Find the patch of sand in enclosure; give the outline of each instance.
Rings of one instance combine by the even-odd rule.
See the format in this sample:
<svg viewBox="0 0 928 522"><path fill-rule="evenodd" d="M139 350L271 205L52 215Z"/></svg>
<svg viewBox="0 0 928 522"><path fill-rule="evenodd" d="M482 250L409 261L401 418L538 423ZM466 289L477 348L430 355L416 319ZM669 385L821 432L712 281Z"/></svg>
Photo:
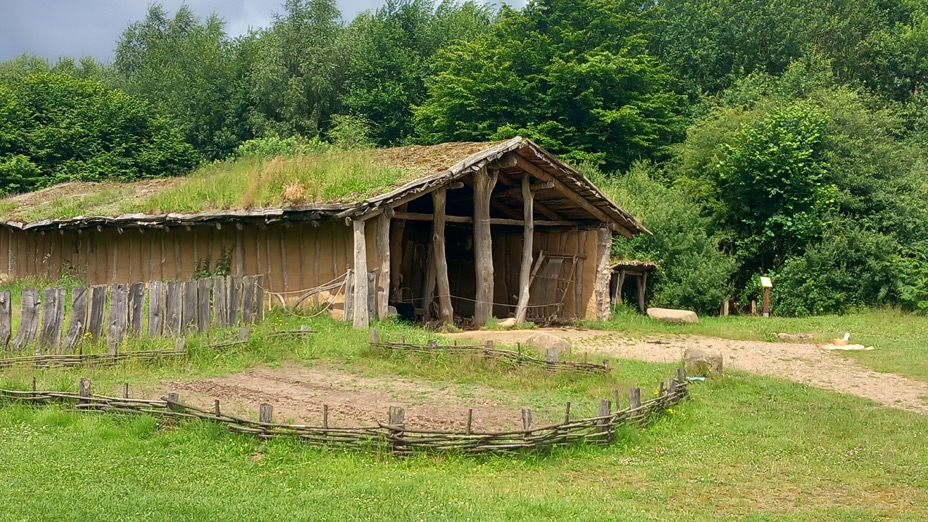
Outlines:
<svg viewBox="0 0 928 522"><path fill-rule="evenodd" d="M724 367L784 379L827 390L863 397L887 406L928 415L928 383L891 373L882 373L871 370L840 354L827 351L813 344L728 340L714 337L673 335L632 338L616 332L570 329L545 328L529 330L464 332L445 336L460 341L466 339L484 340L489 339L509 344L523 342L534 333L541 331L561 336L569 340L575 353L598 352L621 358L653 362L674 363L682 361L684 350L689 347L719 350L723 355Z"/></svg>
<svg viewBox="0 0 928 522"><path fill-rule="evenodd" d="M511 401L492 398L504 396L505 392L477 385L438 384L423 380L392 376L367 376L323 364L311 367L289 361L275 368L260 367L244 372L221 377L188 381L163 381L157 391L162 395L171 392L178 392L181 402L203 408L212 409L214 399L219 399L222 412L254 419L260 404L265 402L274 406L274 420L280 422L293 422L321 426L323 405L329 405L329 425L335 427L376 426L378 422L386 423L388 409L392 406L404 407L407 426L423 429L460 430L465 428L468 408L473 408L473 430L478 431L521 429L521 412L515 398ZM556 415L533 410L537 425L557 422Z"/></svg>

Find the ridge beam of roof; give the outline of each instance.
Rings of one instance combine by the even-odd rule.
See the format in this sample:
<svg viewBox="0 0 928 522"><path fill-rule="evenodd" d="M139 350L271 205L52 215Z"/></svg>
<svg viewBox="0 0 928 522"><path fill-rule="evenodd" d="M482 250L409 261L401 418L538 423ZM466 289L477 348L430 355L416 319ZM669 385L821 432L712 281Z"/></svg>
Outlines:
<svg viewBox="0 0 928 522"><path fill-rule="evenodd" d="M621 225L611 218L600 209L596 207L580 195L568 187L561 181L530 162L529 160L521 156L517 158L518 166L536 178L543 182L553 182L554 189L601 221L613 226L615 231L624 237L630 239L634 236L629 230Z"/></svg>

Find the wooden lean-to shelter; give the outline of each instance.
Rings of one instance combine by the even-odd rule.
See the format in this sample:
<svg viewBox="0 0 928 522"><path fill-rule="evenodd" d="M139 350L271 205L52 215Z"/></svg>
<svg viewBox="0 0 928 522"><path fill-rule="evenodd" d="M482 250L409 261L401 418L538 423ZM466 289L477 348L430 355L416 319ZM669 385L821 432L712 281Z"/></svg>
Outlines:
<svg viewBox="0 0 928 522"><path fill-rule="evenodd" d="M209 210L190 213L133 213L124 215L46 219L26 223L10 219L0 223L0 271L14 278L35 275L55 278L67 272L88 284L188 279L206 259L223 261L233 275L262 274L270 304L327 305L334 315L352 320L355 326L365 327L371 318L385 317L392 306L409 318L481 325L492 317L541 322L608 316L610 301L610 253L613 237L649 233L640 223L614 203L580 173L528 139L516 138L500 143L460 143L373 150L378 161L416 174L399 186L390 187L360 202L312 202L278 208ZM143 185L150 191L177 181L164 180Z"/></svg>

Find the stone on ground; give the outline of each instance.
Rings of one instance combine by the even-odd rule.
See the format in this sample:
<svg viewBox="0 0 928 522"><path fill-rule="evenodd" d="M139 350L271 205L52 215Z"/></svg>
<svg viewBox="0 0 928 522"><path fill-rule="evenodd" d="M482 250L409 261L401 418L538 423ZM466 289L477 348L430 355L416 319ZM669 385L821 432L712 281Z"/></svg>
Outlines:
<svg viewBox="0 0 928 522"><path fill-rule="evenodd" d="M514 318L507 318L509 319L500 320L498 323L498 327L508 329L510 329L516 326L516 319Z"/></svg>
<svg viewBox="0 0 928 522"><path fill-rule="evenodd" d="M526 344L530 347L543 353L547 353L547 350L551 348L555 348L560 351L571 352L571 346L568 341L558 336L544 332L533 333L526 341Z"/></svg>
<svg viewBox="0 0 928 522"><path fill-rule="evenodd" d="M687 348L684 353L684 361L687 372L692 375L696 375L705 376L709 373L721 373L723 368L723 358L721 352L713 350L709 350L697 348Z"/></svg>
<svg viewBox="0 0 928 522"><path fill-rule="evenodd" d="M695 312L687 310L683 310L659 308L648 308L647 315L654 320L676 323L698 323L698 317Z"/></svg>

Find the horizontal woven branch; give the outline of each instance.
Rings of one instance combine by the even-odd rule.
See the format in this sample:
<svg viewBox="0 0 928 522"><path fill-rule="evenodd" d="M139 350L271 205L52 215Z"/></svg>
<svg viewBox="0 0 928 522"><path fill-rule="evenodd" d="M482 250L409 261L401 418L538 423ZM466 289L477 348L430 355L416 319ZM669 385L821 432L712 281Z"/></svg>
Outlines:
<svg viewBox="0 0 928 522"><path fill-rule="evenodd" d="M168 358L186 357L186 351L160 350L156 351L122 352L114 354L84 354L40 355L0 359L0 369L15 367L56 368L71 367L98 366L112 366L128 360L139 360L150 361Z"/></svg>
<svg viewBox="0 0 928 522"><path fill-rule="evenodd" d="M661 412L685 399L688 393L686 381L680 378L668 380L666 388L662 383L658 396L635 407L611 412L608 400L601 404L601 416L571 420L568 413L563 423L505 432L471 432L469 420L467 432L418 430L404 425L402 409L392 408L389 422L373 427L329 427L326 416L323 426L270 423L272 407L266 404L261 406L260 421L249 420L222 413L217 400L212 411L181 403L175 394L153 400L110 397L90 394L90 381L82 378L79 393L40 391L0 390L0 401L33 404L61 404L73 407L79 412L99 412L154 415L169 418L191 418L224 424L232 431L254 435L260 438L295 437L308 444L362 450L388 451L399 456L420 452L450 452L470 454L489 453L512 453L518 451L537 451L584 442L588 444L605 445L613 442L616 427L625 425L646 426ZM639 389L632 389L633 395L641 394ZM529 411L527 425L532 421ZM527 413L523 409L523 423ZM400 413L396 418L394 409Z"/></svg>
<svg viewBox="0 0 928 522"><path fill-rule="evenodd" d="M607 374L610 370L609 365L584 362L558 361L551 361L538 358L516 351L494 348L490 346L468 345L440 345L433 341L425 345L406 343L381 342L372 340L371 345L389 350L433 354L446 353L469 354L478 354L484 357L507 361L516 365L540 367L552 372L578 372L594 374Z"/></svg>

